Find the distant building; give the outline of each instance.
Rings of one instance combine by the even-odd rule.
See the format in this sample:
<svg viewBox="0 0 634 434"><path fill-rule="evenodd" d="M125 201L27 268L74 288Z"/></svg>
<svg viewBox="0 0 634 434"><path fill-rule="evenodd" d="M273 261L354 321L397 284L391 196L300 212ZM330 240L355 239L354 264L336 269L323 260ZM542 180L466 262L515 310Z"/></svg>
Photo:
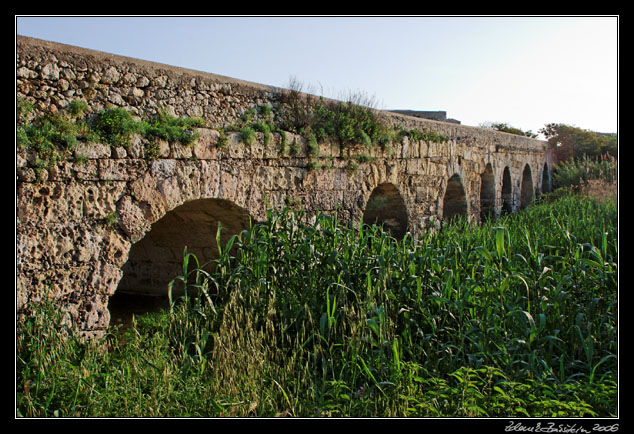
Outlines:
<svg viewBox="0 0 634 434"><path fill-rule="evenodd" d="M446 111L426 111L404 110L388 110L392 112L415 117L434 120L439 121L460 124L461 122L457 120L453 119L448 119L446 115Z"/></svg>

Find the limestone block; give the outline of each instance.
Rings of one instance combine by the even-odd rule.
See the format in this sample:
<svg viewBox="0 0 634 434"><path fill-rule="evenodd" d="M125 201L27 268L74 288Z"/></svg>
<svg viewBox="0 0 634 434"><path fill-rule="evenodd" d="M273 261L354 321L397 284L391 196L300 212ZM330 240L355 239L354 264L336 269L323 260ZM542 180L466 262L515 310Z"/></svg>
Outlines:
<svg viewBox="0 0 634 434"><path fill-rule="evenodd" d="M100 181L131 181L136 179L147 171L149 161L145 160L135 159L102 159L98 161L98 176Z"/></svg>
<svg viewBox="0 0 634 434"><path fill-rule="evenodd" d="M98 171L99 164L98 160L89 160L81 164L74 164L71 169L76 179L83 181L95 181L99 180L99 176Z"/></svg>
<svg viewBox="0 0 634 434"><path fill-rule="evenodd" d="M262 159L264 156L265 148L263 140L263 133L256 133L257 139L249 148L250 153L249 158L254 159Z"/></svg>
<svg viewBox="0 0 634 434"><path fill-rule="evenodd" d="M157 220L165 213L166 204L164 202L163 197L158 190L157 182L150 173L147 173L129 185L129 189L137 201L142 204L145 218L151 223Z"/></svg>
<svg viewBox="0 0 634 434"><path fill-rule="evenodd" d="M282 157L281 152L281 135L276 132L271 133L271 140L268 146L264 147L264 153L263 158L268 159L277 159Z"/></svg>
<svg viewBox="0 0 634 434"><path fill-rule="evenodd" d="M228 153L230 158L234 158L239 159L245 158L249 155L249 151L247 146L242 142L241 134L237 132L232 132L227 134L228 141L227 146Z"/></svg>
<svg viewBox="0 0 634 434"><path fill-rule="evenodd" d="M322 142L324 143L319 143L319 155L327 157L339 157L341 154L341 148L338 144L334 143L326 142Z"/></svg>
<svg viewBox="0 0 634 434"><path fill-rule="evenodd" d="M193 148L193 156L200 160L216 159L218 152L217 143L220 136L219 131L205 128L199 128L198 131L200 135Z"/></svg>
<svg viewBox="0 0 634 434"><path fill-rule="evenodd" d="M219 173L220 167L218 161L200 161L200 191L201 197L215 197L218 195L219 183Z"/></svg>
<svg viewBox="0 0 634 434"><path fill-rule="evenodd" d="M86 157L90 159L109 158L111 154L111 148L108 144L92 143L88 143L80 142L74 150L75 156L82 156Z"/></svg>
<svg viewBox="0 0 634 434"><path fill-rule="evenodd" d="M417 159L408 159L406 163L406 173L411 174L419 174L423 173L424 169L420 159L415 158Z"/></svg>
<svg viewBox="0 0 634 434"><path fill-rule="evenodd" d="M174 176L176 172L177 165L177 161L172 159L163 159L159 160L155 160L151 163L150 174L157 179L162 179Z"/></svg>
<svg viewBox="0 0 634 434"><path fill-rule="evenodd" d="M51 63L44 65L40 71L40 75L41 79L46 80L58 80L60 71L59 67L54 63Z"/></svg>
<svg viewBox="0 0 634 434"><path fill-rule="evenodd" d="M117 211L120 227L130 238L131 242L135 243L142 238L145 233L150 229L150 224L147 220L143 211L139 205L130 196L126 195L121 198L117 205Z"/></svg>
<svg viewBox="0 0 634 434"><path fill-rule="evenodd" d="M170 157L174 159L191 159L193 155L193 147L188 145L184 145L178 142L175 142L170 145L171 150Z"/></svg>
<svg viewBox="0 0 634 434"><path fill-rule="evenodd" d="M107 84L114 84L118 82L121 77L120 73L115 66L110 66L104 73L101 77L101 82Z"/></svg>
<svg viewBox="0 0 634 434"><path fill-rule="evenodd" d="M95 184L85 186L83 198L84 216L99 220L103 219L109 214L116 210L116 204L120 198L126 186L125 182L112 182L104 186Z"/></svg>
<svg viewBox="0 0 634 434"><path fill-rule="evenodd" d="M145 147L143 143L143 138L139 135L134 134L131 140L130 144L128 148L128 153L131 158L145 158Z"/></svg>
<svg viewBox="0 0 634 434"><path fill-rule="evenodd" d="M34 224L37 225L44 225L61 222L78 221L82 220L84 216L84 207L83 186L76 184L52 183L44 185L25 183L20 185L18 193L17 207L16 212L19 224L24 225Z"/></svg>

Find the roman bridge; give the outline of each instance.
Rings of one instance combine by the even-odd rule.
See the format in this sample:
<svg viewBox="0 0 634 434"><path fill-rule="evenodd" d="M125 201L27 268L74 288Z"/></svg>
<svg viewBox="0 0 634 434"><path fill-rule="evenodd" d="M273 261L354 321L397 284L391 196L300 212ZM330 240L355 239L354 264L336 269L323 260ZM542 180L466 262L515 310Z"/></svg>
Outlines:
<svg viewBox="0 0 634 434"><path fill-rule="evenodd" d="M286 206L303 207L309 215L319 212L332 213L352 224L381 222L397 237L436 229L453 216L461 215L473 222L507 212L517 212L550 187L551 158L545 142L489 130L381 112L393 126L435 133L435 139L402 136L387 146L344 146L324 140L316 145L298 134L280 130L271 134L255 133L253 142L245 140L242 132L222 129L237 122L253 107L271 106L283 90L219 76L18 36L16 55L16 96L33 104L35 112L61 112L72 100L84 100L93 112L105 107L121 107L138 116L164 109L177 116L203 118L206 126L198 128L199 138L191 145L161 140L149 148L146 139L136 134L128 147L81 141L69 156L42 168L32 150L16 148L16 301L18 312L31 301L49 297L59 302L70 314L71 321L87 334L95 335L109 326L108 302L114 294L128 292L166 294L168 281L180 272L184 247L206 261L216 256L217 225L222 224L223 243L254 221L265 219L267 209Z"/></svg>

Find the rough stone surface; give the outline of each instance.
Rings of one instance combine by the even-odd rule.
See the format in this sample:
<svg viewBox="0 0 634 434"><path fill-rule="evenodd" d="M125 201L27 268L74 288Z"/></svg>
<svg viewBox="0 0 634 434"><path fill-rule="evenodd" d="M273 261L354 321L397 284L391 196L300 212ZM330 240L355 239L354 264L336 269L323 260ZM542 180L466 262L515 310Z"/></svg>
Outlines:
<svg viewBox="0 0 634 434"><path fill-rule="evenodd" d="M28 38L17 37L16 94L34 103L37 110L61 109L74 99L84 99L94 111L113 103L141 116L163 107L179 116L202 116L210 127L201 129L198 141L190 147L162 142L158 159L144 159L141 138L136 137L130 149L112 148L99 144L82 144L79 149L85 162L61 161L43 174L34 170L33 157L17 151L16 291L18 309L45 296L58 300L69 313L75 325L89 335L97 335L109 325L108 299L121 287L163 290L186 244L207 260L214 258L216 230L220 221L227 236L249 226L247 221L264 219L268 207L301 206L309 213L332 212L357 226L364 218L384 223L400 236L406 230L414 234L439 227L443 219L445 194L450 179L459 180L461 189L450 186L451 191L465 192L451 209L464 210L472 222L480 219L481 199L489 211L500 215L504 201L515 210L520 209L522 196L535 195L547 188L549 161L544 142L499 132L387 113L393 123L406 127L432 130L448 139L441 143L407 140L393 145L389 151L372 150L373 161L349 165L357 150L319 144L327 168L311 169L304 139L285 132L289 144L295 139L301 146L298 155L283 154L278 133L266 146L260 133L250 147L241 142L237 134L229 134L226 147L218 148L219 127L234 123L246 109L270 102L276 89L205 73L171 67ZM482 174L487 173L487 193L481 196ZM531 185L522 187L522 179L530 179ZM372 195L371 211L365 211ZM510 178L502 176L507 168Z"/></svg>

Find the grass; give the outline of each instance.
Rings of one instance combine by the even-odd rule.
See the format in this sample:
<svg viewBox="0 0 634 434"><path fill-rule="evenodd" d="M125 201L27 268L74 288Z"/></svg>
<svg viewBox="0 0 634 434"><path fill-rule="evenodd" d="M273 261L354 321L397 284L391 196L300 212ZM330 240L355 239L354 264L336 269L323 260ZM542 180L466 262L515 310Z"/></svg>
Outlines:
<svg viewBox="0 0 634 434"><path fill-rule="evenodd" d="M618 199L618 160L608 154L594 158L585 157L575 160L571 160L563 162L556 166L553 172L553 183L557 188L551 196L559 196L573 194L578 194L593 197L599 200L611 200L616 203Z"/></svg>
<svg viewBox="0 0 634 434"><path fill-rule="evenodd" d="M231 238L220 250L214 274L205 273L199 259L185 251L182 275L175 278L185 283L189 295L172 301L170 311L142 316L124 334L113 333L98 343L85 343L60 326L62 314L49 304L31 305L32 313L18 323L16 381L18 416L97 416L215 416L498 417L613 417L617 407L617 212L614 202L569 195L477 227L460 221L415 240L409 237L397 242L378 227L362 225L357 231L339 223L336 217L321 215L310 225L302 211L269 211L267 220Z"/></svg>
<svg viewBox="0 0 634 434"><path fill-rule="evenodd" d="M350 94L346 101L331 101L301 93L301 85L295 83L291 85L290 91L279 96L281 104L275 106L274 115L275 121L281 129L300 134L308 138L314 137L317 141L336 143L343 147L358 146L364 146L368 148L378 146L386 149L396 140L401 140L404 135L415 140L424 140L432 142L444 142L446 138L432 131L423 132L415 129L407 130L390 125L388 121L379 111L375 109L373 100L361 94Z"/></svg>
<svg viewBox="0 0 634 434"><path fill-rule="evenodd" d="M293 89L288 93L278 95L279 101L274 106L262 105L246 109L236 124L219 129L221 134L217 147L224 148L227 144L226 131L238 131L241 141L251 147L256 139L256 132L262 133L264 146L270 145L273 132L278 133L285 141L287 131L302 135L306 140L311 160L308 167L318 169L321 165L314 159L319 157L319 143L337 143L341 147L364 147L368 150L377 146L389 151L395 141L408 137L413 140L423 140L431 142L444 142L446 138L432 131L408 130L393 126L372 106L373 102L360 94L350 94L347 102L318 99ZM80 100L71 101L66 108L58 113L47 113L32 120L33 106L27 101L20 98L17 102L17 147L35 152L37 156L34 166L38 169L50 168L61 159L68 158L80 141L105 143L115 147L129 148L133 135L138 134L145 138L145 157L151 159L160 157L157 140L165 140L171 143L178 142L186 146L193 144L199 136L196 128L206 125L202 119L176 117L160 110L152 117L140 120L135 119L128 110L117 107L106 108L92 115L86 103ZM297 143L290 145L290 156L298 155L299 151ZM281 146L284 154L288 149L288 144L283 142ZM356 163L366 163L365 159L359 159Z"/></svg>
<svg viewBox="0 0 634 434"><path fill-rule="evenodd" d="M156 157L156 140L161 139L171 143L178 142L186 146L193 144L198 137L197 127L205 126L203 120L195 118L182 118L173 116L163 111L159 111L153 116L143 120L137 120L126 109L115 107L105 108L94 114L89 113L87 104L80 100L74 100L62 111L55 113L45 113L32 119L33 106L27 101L20 98L17 103L17 114L16 139L17 148L34 152L36 157L34 166L39 169L49 168L61 159L69 158L80 141L107 144L111 146L129 148L133 134L139 134L146 139L146 157L151 158Z"/></svg>
<svg viewBox="0 0 634 434"><path fill-rule="evenodd" d="M607 154L596 158L592 158L584 157L580 159L567 161L563 162L557 166L553 173L553 180L558 187L578 187L583 184L587 184L590 180L601 180L608 184L612 184L616 183L618 176L618 164L617 159Z"/></svg>

